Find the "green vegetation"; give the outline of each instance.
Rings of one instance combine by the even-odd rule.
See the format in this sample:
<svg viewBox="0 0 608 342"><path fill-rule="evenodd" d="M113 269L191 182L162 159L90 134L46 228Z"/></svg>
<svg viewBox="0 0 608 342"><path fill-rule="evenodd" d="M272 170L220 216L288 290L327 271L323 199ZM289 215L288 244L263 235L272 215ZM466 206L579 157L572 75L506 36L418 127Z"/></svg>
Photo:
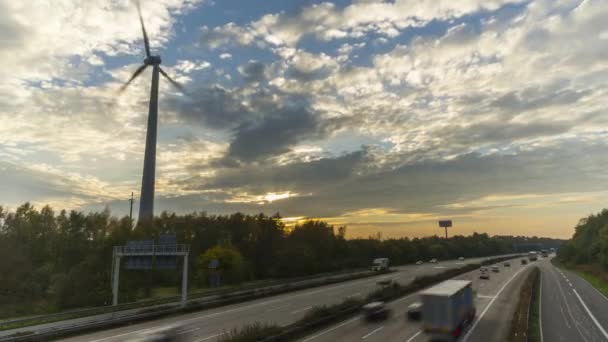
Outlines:
<svg viewBox="0 0 608 342"><path fill-rule="evenodd" d="M219 342L253 342L261 340L267 336L271 336L279 334L282 330L281 326L260 323L256 322L251 324L246 325L240 329L234 329L230 331L225 333L219 338Z"/></svg>
<svg viewBox="0 0 608 342"><path fill-rule="evenodd" d="M482 264L470 264L459 268L445 271L435 275L416 278L412 283L404 285L394 282L387 286L382 286L366 295L365 298L348 298L338 304L330 305L315 306L304 316L296 322L287 326L281 327L279 331L274 331L275 326L267 331L266 335L260 334L260 324L246 325L223 336L221 342L263 342L292 341L312 331L323 327L337 321L343 320L359 312L363 304L373 301L391 301L429 286L479 268ZM500 262L509 258L500 257L489 260L483 264L492 264ZM250 334L251 330L256 331L255 335Z"/></svg>
<svg viewBox="0 0 608 342"><path fill-rule="evenodd" d="M591 265L578 265L572 270L584 279L588 281L591 285L601 292L603 295L608 297L608 273L605 272L598 267L594 267Z"/></svg>
<svg viewBox="0 0 608 342"><path fill-rule="evenodd" d="M597 289L608 297L608 210L604 209L600 213L581 219L575 228L575 232L571 240L566 241L559 249L556 258L559 265L570 269L591 283Z"/></svg>
<svg viewBox="0 0 608 342"><path fill-rule="evenodd" d="M541 333L540 310L540 294L541 278L540 271L536 266L533 273L535 273L533 283L532 298L531 298L529 319L528 334L529 338L527 342L541 342Z"/></svg>
<svg viewBox="0 0 608 342"><path fill-rule="evenodd" d="M490 237L486 234L474 234L468 237L455 236L447 240L439 237L391 239L382 240L378 237L363 239L345 239L346 227L334 227L326 222L310 220L289 228L284 225L279 216L236 214L220 216L197 213L178 215L165 212L148 222L134 227L128 217L114 218L109 211L85 213L74 211L55 211L48 206L38 209L26 203L10 213L0 208L0 318L41 314L62 311L69 309L109 305L111 298L110 280L112 247L137 239L156 239L162 233L175 233L179 242L191 245L191 257L188 265L192 288L205 289L209 283L207 271L208 261L214 258L221 259L222 285L235 286L244 282L305 276L358 268L368 268L372 259L378 257L389 257L392 264L400 264L435 258L477 257L513 252L515 246L521 243L557 244L558 240L516 237ZM181 273L169 270L142 271L125 269L121 274L120 299L123 303L165 295L177 295L181 277Z"/></svg>
<svg viewBox="0 0 608 342"><path fill-rule="evenodd" d="M540 342L539 302L539 294L540 272L539 268L535 266L527 275L521 287L515 310L511 319L511 325L507 341L512 342Z"/></svg>
<svg viewBox="0 0 608 342"><path fill-rule="evenodd" d="M581 219L575 228L575 232L571 240L568 241L559 248L557 256L559 261L569 266L575 265L596 264L600 265L604 270L608 270L608 210L604 209L603 211L595 215L591 215L586 218Z"/></svg>

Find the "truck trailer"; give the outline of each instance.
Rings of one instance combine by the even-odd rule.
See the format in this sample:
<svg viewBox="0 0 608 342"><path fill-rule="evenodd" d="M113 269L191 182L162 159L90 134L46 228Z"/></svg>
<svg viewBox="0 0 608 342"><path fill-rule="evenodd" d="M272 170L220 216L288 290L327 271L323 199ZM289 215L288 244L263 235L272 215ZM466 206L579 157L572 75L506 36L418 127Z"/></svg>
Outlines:
<svg viewBox="0 0 608 342"><path fill-rule="evenodd" d="M456 340L473 320L475 316L476 310L474 303L474 298L471 281L463 280L447 280L421 292L422 306L422 323L423 331L433 340L444 340L451 341Z"/></svg>

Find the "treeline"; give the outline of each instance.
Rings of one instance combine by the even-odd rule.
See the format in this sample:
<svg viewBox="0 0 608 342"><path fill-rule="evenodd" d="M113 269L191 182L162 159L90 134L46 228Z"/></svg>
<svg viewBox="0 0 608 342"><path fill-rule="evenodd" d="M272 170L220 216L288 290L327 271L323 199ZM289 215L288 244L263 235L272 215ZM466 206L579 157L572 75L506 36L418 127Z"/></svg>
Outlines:
<svg viewBox="0 0 608 342"><path fill-rule="evenodd" d="M581 219L575 228L575 232L572 238L563 244L558 251L557 255L559 260L562 262L575 265L590 264L598 264L602 266L604 270L608 270L608 209L604 209L600 213Z"/></svg>
<svg viewBox="0 0 608 342"><path fill-rule="evenodd" d="M224 284L252 280L300 276L360 267L369 267L374 257L389 257L393 264L409 263L421 260L484 256L521 251L531 244L554 244L560 241L550 239L515 237L490 237L486 234L474 234L470 236L455 236L449 239L435 237L408 239L382 239L375 237L364 239L345 239L346 227L335 227L325 222L311 220L287 229L278 216L236 214L221 216L196 213L181 215L163 213L149 222L133 227L128 217L116 218L108 211L85 213L74 211L55 212L48 206L39 210L27 203L8 213L0 207L0 316L40 313L89 306L108 305L111 299L110 275L113 246L126 244L128 240L157 239L160 234L171 233L176 235L179 243L189 244L191 252L189 260L190 287L205 288L209 282L208 266L211 259L220 259L221 278ZM169 270L140 271L124 269L121 274L121 302L131 301L150 295L154 287L179 287L181 273Z"/></svg>

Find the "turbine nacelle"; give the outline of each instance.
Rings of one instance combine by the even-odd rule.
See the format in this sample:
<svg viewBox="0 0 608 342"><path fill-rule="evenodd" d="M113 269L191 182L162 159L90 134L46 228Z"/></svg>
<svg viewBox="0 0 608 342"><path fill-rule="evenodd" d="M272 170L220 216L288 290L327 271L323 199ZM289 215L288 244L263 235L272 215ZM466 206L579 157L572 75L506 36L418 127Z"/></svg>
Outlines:
<svg viewBox="0 0 608 342"><path fill-rule="evenodd" d="M154 55L150 56L149 56L144 59L144 64L147 65L160 65L161 63L161 57L158 55L154 56Z"/></svg>

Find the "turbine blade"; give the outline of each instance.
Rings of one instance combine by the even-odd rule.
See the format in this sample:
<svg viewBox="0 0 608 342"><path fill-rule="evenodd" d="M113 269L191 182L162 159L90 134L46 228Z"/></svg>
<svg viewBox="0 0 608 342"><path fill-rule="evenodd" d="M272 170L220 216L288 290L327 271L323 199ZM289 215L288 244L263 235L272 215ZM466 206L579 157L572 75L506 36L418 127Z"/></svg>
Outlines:
<svg viewBox="0 0 608 342"><path fill-rule="evenodd" d="M149 57L151 56L150 51L149 42L148 38L143 19L141 12L140 2L141 1L137 0L135 1L138 13L141 26L143 34L143 38L145 47L146 56Z"/></svg>
<svg viewBox="0 0 608 342"><path fill-rule="evenodd" d="M143 64L135 71L131 77L126 83L121 86L119 92L123 92L134 79L146 69L148 65L144 64Z"/></svg>
<svg viewBox="0 0 608 342"><path fill-rule="evenodd" d="M188 94L182 85L181 85L170 77L162 68L159 68L160 73L175 87L183 93L183 94L188 95Z"/></svg>

